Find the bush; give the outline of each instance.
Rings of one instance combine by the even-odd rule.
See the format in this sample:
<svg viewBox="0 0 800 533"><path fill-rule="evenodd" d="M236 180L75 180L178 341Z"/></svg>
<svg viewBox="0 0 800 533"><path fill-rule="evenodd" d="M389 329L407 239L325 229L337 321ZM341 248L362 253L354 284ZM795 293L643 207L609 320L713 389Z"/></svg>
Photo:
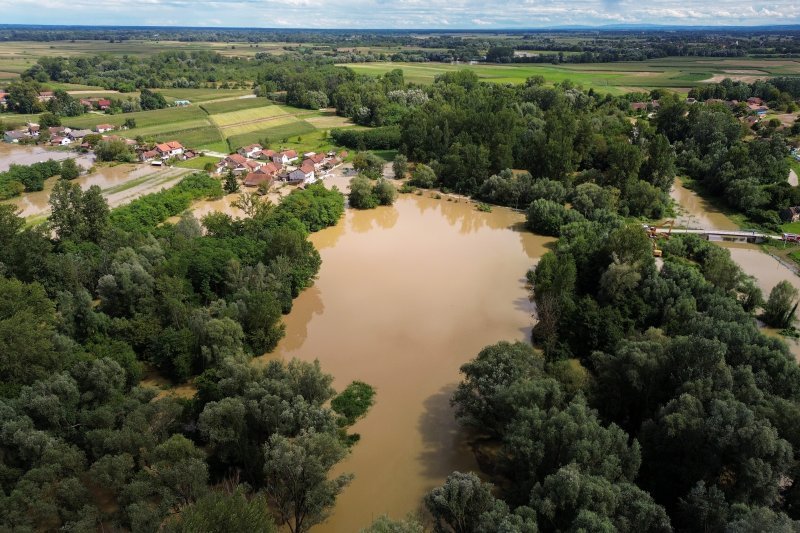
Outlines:
<svg viewBox="0 0 800 533"><path fill-rule="evenodd" d="M364 415L374 403L375 389L368 384L360 381L354 381L340 394L331 400L331 407L333 411L342 416L346 425L351 425Z"/></svg>
<svg viewBox="0 0 800 533"><path fill-rule="evenodd" d="M422 164L417 164L412 174L409 184L415 186L429 189L435 187L437 183L437 178L435 173L429 166Z"/></svg>
<svg viewBox="0 0 800 533"><path fill-rule="evenodd" d="M350 180L350 192L348 196L350 206L356 209L371 209L378 206L380 202L376 195L371 181L363 175L359 175Z"/></svg>
<svg viewBox="0 0 800 533"><path fill-rule="evenodd" d="M561 226L571 222L577 221L583 218L579 213L553 201L544 199L538 199L531 203L527 215L527 226L532 231L543 235L554 236L559 236Z"/></svg>
<svg viewBox="0 0 800 533"><path fill-rule="evenodd" d="M295 190L288 196L275 208L278 213L284 212L293 216L300 220L310 232L315 232L327 227L335 225L344 213L344 196L336 189L328 189L319 182L308 186L303 190Z"/></svg>
<svg viewBox="0 0 800 533"><path fill-rule="evenodd" d="M378 200L381 205L392 205L396 199L398 194L394 185L381 177L374 186L373 191Z"/></svg>

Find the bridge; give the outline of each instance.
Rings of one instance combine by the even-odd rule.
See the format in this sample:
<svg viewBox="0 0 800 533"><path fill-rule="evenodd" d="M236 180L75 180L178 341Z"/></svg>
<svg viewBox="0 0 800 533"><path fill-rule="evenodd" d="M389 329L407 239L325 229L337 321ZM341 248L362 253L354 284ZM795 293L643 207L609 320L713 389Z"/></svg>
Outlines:
<svg viewBox="0 0 800 533"><path fill-rule="evenodd" d="M760 243L769 240L796 242L800 241L800 236L792 234L773 235L754 230L745 229L741 230L696 229L648 226L644 226L651 236L678 234L694 234L699 235L711 241L735 242L744 243Z"/></svg>

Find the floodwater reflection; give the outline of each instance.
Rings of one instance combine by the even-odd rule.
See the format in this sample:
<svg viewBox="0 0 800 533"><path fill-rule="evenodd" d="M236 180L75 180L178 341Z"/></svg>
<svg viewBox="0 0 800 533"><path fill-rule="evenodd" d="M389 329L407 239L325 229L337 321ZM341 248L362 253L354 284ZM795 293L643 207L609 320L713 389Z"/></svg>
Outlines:
<svg viewBox="0 0 800 533"><path fill-rule="evenodd" d="M365 211L349 209L338 225L311 235L324 260L315 286L301 293L291 313L284 318L287 334L271 357L319 359L324 370L335 377L334 385L339 391L353 380L363 380L377 388L376 404L368 415L352 428L362 439L336 471L355 473L356 478L340 497L331 520L316 529L322 532L358 531L382 513L398 518L418 509L423 495L454 470L478 470L466 438L456 423L448 400L460 378L459 366L476 356L482 347L503 340L527 340L530 336L532 307L527 298L524 276L554 240L518 230L525 215L497 207L490 213L478 212L473 204L402 194L394 206Z"/></svg>

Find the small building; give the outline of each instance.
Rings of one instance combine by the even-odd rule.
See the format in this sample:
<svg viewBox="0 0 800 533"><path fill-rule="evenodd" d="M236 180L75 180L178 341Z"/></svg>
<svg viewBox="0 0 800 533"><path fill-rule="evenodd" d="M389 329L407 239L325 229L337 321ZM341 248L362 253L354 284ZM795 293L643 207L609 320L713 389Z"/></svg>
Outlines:
<svg viewBox="0 0 800 533"><path fill-rule="evenodd" d="M253 172L248 173L244 180L244 185L247 187L257 187L264 183L271 184L274 180L274 174L267 172L263 169L259 169Z"/></svg>
<svg viewBox="0 0 800 533"><path fill-rule="evenodd" d="M81 140L88 135L94 134L91 130L87 130L71 130L66 133L73 141Z"/></svg>
<svg viewBox="0 0 800 533"><path fill-rule="evenodd" d="M50 145L55 146L66 146L71 145L72 141L69 137L65 136L55 136L50 139Z"/></svg>
<svg viewBox="0 0 800 533"><path fill-rule="evenodd" d="M38 137L40 132L40 125L35 123L28 123L27 125L27 129L29 134L34 137Z"/></svg>
<svg viewBox="0 0 800 533"><path fill-rule="evenodd" d="M152 161L160 156L159 152L155 150L149 150L140 153L139 158L141 162L148 162Z"/></svg>
<svg viewBox="0 0 800 533"><path fill-rule="evenodd" d="M16 130L5 131L3 139L5 143L18 143L24 139L30 138L30 134L26 131Z"/></svg>
<svg viewBox="0 0 800 533"><path fill-rule="evenodd" d="M285 150L280 153L286 158L286 159L288 163L290 163L298 160L299 159L298 154L295 150Z"/></svg>
<svg viewBox="0 0 800 533"><path fill-rule="evenodd" d="M115 126L110 124L99 124L95 126L94 131L98 133L103 133L115 130Z"/></svg>
<svg viewBox="0 0 800 533"><path fill-rule="evenodd" d="M763 104L763 100L761 98L757 97L751 97L747 99L747 103L753 105L760 106Z"/></svg>
<svg viewBox="0 0 800 533"><path fill-rule="evenodd" d="M64 136L70 133L71 129L63 126L58 126L56 127L49 127L48 130L51 136L57 135L60 136Z"/></svg>
<svg viewBox="0 0 800 533"><path fill-rule="evenodd" d="M178 107L183 107L191 105L191 102L188 100L179 99L181 100L176 100L174 101L174 105Z"/></svg>
<svg viewBox="0 0 800 533"><path fill-rule="evenodd" d="M313 181L315 177L315 169L314 164L309 160L305 160L299 169L305 175L304 180L309 181Z"/></svg>
<svg viewBox="0 0 800 533"><path fill-rule="evenodd" d="M157 144L155 149L160 155L162 159L166 159L172 157L176 157L184 153L184 147L177 141L170 141L166 143Z"/></svg>
<svg viewBox="0 0 800 533"><path fill-rule="evenodd" d="M54 92L52 91L41 91L38 96L38 100L41 102L46 102L53 99L54 97Z"/></svg>
<svg viewBox="0 0 800 533"><path fill-rule="evenodd" d="M300 169L296 169L288 173L286 180L290 183L300 183L305 181L307 177L305 173Z"/></svg>
<svg viewBox="0 0 800 533"><path fill-rule="evenodd" d="M258 144L253 144L240 148L237 152L238 154L248 158L256 157L256 154L259 153L263 150L262 146Z"/></svg>
<svg viewBox="0 0 800 533"><path fill-rule="evenodd" d="M647 110L647 103L643 102L632 102L631 104L630 102L630 107L631 111L638 112Z"/></svg>
<svg viewBox="0 0 800 533"><path fill-rule="evenodd" d="M97 109L104 111L110 109L111 105L111 100L107 99L98 99L96 103L97 105Z"/></svg>

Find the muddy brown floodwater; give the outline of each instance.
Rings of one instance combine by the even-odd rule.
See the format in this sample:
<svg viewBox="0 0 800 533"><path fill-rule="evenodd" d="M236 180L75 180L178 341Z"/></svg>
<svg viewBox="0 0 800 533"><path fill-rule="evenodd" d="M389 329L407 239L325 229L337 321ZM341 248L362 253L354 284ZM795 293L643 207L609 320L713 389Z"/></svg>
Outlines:
<svg viewBox="0 0 800 533"><path fill-rule="evenodd" d="M419 509L423 495L454 470L478 470L466 439L457 426L449 400L459 380L459 366L476 356L484 346L503 340L528 340L532 323L532 310L525 285L525 274L547 250L552 240L522 230L523 214L496 207L491 213L478 212L472 204L402 194L394 206L364 211L350 210L336 226L321 231L310 237L324 260L316 283L300 295L286 319L286 335L274 353L263 357L297 358L308 361L319 359L324 371L333 374L338 391L354 380L362 380L377 388L376 405L351 429L362 437L338 471L355 473L355 479L339 498L331 519L314 530L325 532L357 531L385 512L396 519Z"/></svg>
<svg viewBox="0 0 800 533"><path fill-rule="evenodd" d="M180 178L191 171L183 168L159 168L138 164L120 164L112 166L98 166L92 174L83 174L73 181L85 190L94 184L101 188L111 207L119 206L141 196L176 184ZM0 143L0 171L7 170L11 164L23 164L28 165L50 159L59 160L74 158L81 167L88 169L95 164L93 156L68 151L49 149L37 146L20 146ZM21 216L26 218L30 217L43 216L49 211L49 196L59 178L55 177L46 180L42 191L25 193L8 201L18 207Z"/></svg>
<svg viewBox="0 0 800 533"><path fill-rule="evenodd" d="M800 290L800 277L754 244L716 243L730 250L732 259L737 263L746 274L754 277L766 298L774 286L784 279ZM684 187L677 179L672 190L671 197L681 205L681 215L675 219L677 224L695 228L712 229L738 229L737 225L726 216L692 191ZM800 362L800 343L796 340L791 339L778 335L777 331L769 328L761 328L766 334L777 337L785 341L795 358Z"/></svg>

